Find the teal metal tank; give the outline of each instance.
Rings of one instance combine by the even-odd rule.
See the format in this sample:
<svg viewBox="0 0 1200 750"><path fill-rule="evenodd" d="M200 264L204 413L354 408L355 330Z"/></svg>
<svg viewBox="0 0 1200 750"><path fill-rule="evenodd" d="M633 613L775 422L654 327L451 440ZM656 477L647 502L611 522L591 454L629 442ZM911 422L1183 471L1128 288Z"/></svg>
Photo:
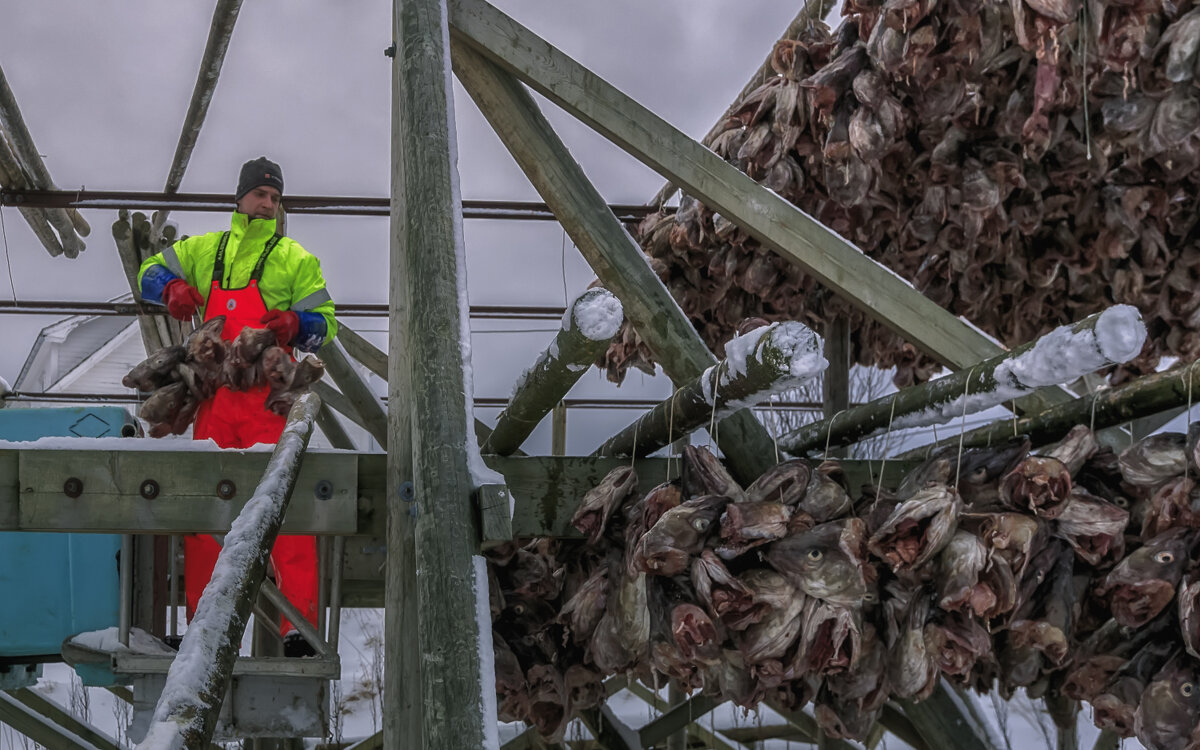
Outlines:
<svg viewBox="0 0 1200 750"><path fill-rule="evenodd" d="M11 690L15 683L32 684L40 671L31 666L41 662L61 660L61 642L76 633L118 626L119 616L118 535L49 533L0 532L0 622L0 685ZM0 408L0 441L29 441L47 437L126 437L135 433L133 417L123 408L98 406L77 408Z"/></svg>

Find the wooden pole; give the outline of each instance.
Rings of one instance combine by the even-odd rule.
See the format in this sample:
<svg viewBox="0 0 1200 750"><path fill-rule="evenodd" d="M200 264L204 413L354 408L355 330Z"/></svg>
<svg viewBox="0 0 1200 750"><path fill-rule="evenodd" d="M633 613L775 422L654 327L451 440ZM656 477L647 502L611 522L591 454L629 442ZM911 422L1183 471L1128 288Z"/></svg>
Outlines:
<svg viewBox="0 0 1200 750"><path fill-rule="evenodd" d="M481 654L491 646L489 610L478 608L477 590L484 587L473 496L475 487L468 455L469 426L472 418L469 379L462 342L469 337L463 245L445 0L398 0L394 3L395 27L393 151L393 199L390 349L394 356L389 371L390 413L408 412L411 420L408 439L398 418L388 425L397 442L389 445L389 498L389 540L386 631L389 651L398 647L404 652L387 658L385 747L454 750L497 745L493 674L483 674ZM410 462L392 456L410 451ZM414 669L409 657L415 655L420 667ZM410 531L413 554L407 552Z"/></svg>
<svg viewBox="0 0 1200 750"><path fill-rule="evenodd" d="M318 355L325 364L334 381L360 417L367 430L386 451L388 443L387 414L379 399L354 369L336 340L330 340L320 350Z"/></svg>
<svg viewBox="0 0 1200 750"><path fill-rule="evenodd" d="M18 167L15 173L8 174L11 179L24 182L34 189L57 190L27 128L2 69L0 69L0 133L7 138L9 147ZM86 248L79 236L86 236L91 229L76 210L48 209L43 214L51 226L58 232L60 245L67 257L73 258ZM10 164L6 171L13 172Z"/></svg>
<svg viewBox="0 0 1200 750"><path fill-rule="evenodd" d="M1132 306L1116 305L1072 325L1062 327L1010 351L944 377L902 390L860 406L842 411L827 419L804 425L779 437L779 446L790 453L800 454L829 445L842 446L879 431L944 423L970 413L1000 405L1045 386L1070 382L1102 367L1131 359L1140 352L1146 333L1140 314ZM1127 329L1130 336L1113 345L1112 338L1096 333Z"/></svg>
<svg viewBox="0 0 1200 750"><path fill-rule="evenodd" d="M823 406L825 419L830 419L849 408L850 336L848 319L844 317L827 320L825 330L825 355L829 365L824 374L823 383ZM838 449L830 451L830 456L836 458L844 458L846 454L845 450Z"/></svg>
<svg viewBox="0 0 1200 750"><path fill-rule="evenodd" d="M170 193L177 192L188 164L214 92L240 8L242 0L217 0L196 81L163 192ZM166 209L156 212L153 219L155 230L159 230L165 223L169 213Z"/></svg>
<svg viewBox="0 0 1200 750"><path fill-rule="evenodd" d="M1028 435L1034 448L1059 440L1078 424L1088 425L1097 430L1115 426L1146 416L1195 403L1200 390L1200 359L1184 366L1138 378L1120 387L1096 392L1030 416L999 421L964 433L961 437L963 447L983 446L1001 442L1014 435ZM960 436L954 436L901 454L899 458L920 458L939 447L960 442Z"/></svg>
<svg viewBox="0 0 1200 750"><path fill-rule="evenodd" d="M228 531L212 576L203 593L193 619L169 671L148 732L139 749L144 750L164 750L168 748L205 749L211 739L222 703L228 690L244 629L266 571L269 556L292 494L321 400L315 394L305 393L296 401L258 487Z"/></svg>
<svg viewBox="0 0 1200 750"><path fill-rule="evenodd" d="M523 443L546 415L558 404L607 346L623 320L620 302L606 289L592 289L579 296L565 316L563 326L548 347L543 351L530 369L522 373L507 407L499 416L493 431L482 447L482 452L509 456ZM587 316L600 311L604 316L597 327Z"/></svg>
<svg viewBox="0 0 1200 750"><path fill-rule="evenodd" d="M748 335L732 341L726 346L727 353L738 351L738 356L729 356L678 389L667 399L659 403L596 449L594 456L646 456L701 427L706 427L728 410L764 401L773 393L797 386L820 373L825 367L820 338L800 322L773 323ZM748 348L738 350L737 341L748 341Z"/></svg>
<svg viewBox="0 0 1200 750"><path fill-rule="evenodd" d="M456 75L537 190L555 214L604 285L621 300L625 314L654 353L667 375L678 385L698 376L716 360L673 298L648 265L640 247L614 215L550 125L527 90L511 76L477 52L456 34L451 40ZM741 410L722 421L719 444L736 478L748 484L774 463L771 437L750 412Z"/></svg>
<svg viewBox="0 0 1200 750"><path fill-rule="evenodd" d="M50 225L47 215L47 209L18 207L18 210L36 237L51 256L56 257L63 254L63 247ZM29 187L14 154L10 150L2 131L0 131L0 185L20 189Z"/></svg>

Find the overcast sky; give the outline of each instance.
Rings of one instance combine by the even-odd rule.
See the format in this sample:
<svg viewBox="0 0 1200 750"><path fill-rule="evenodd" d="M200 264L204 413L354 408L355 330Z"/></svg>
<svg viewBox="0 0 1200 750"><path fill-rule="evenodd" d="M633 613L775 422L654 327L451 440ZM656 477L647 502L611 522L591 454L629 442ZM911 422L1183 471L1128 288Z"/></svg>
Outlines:
<svg viewBox="0 0 1200 750"><path fill-rule="evenodd" d="M386 197L390 188L390 61L381 53L391 40L391 2L301 3L258 0L241 8L214 98L182 184L182 192L232 192L240 163L263 154L281 163L288 193ZM28 3L6 0L0 25L0 61L35 142L59 188L162 190L189 102L215 3L81 0ZM606 0L602 2L503 0L497 6L693 137L702 136L729 105L799 8L799 4L740 0ZM595 277L554 223L467 221L468 281L472 304L561 304ZM30 300L104 300L128 291L110 234L115 211L85 211L93 231L78 259L49 258L14 208L2 211L7 242L0 248L12 270L0 266L0 297ZM385 302L387 293L387 219L294 216L287 232L321 259L330 291L338 302ZM457 83L455 101L463 198L537 200L537 195ZM661 178L544 100L543 108L590 177L610 203L645 203L662 183ZM476 321L476 394L507 397L511 382L548 340L547 333L483 335L502 326L490 321ZM53 318L0 314L5 346L0 351L0 377L14 381L38 331ZM225 214L173 212L172 217L187 235L222 229L229 219ZM627 388L616 394L594 374L578 387L589 394L634 396ZM356 320L359 328L383 330L386 322ZM546 328L546 323L524 323L517 328Z"/></svg>

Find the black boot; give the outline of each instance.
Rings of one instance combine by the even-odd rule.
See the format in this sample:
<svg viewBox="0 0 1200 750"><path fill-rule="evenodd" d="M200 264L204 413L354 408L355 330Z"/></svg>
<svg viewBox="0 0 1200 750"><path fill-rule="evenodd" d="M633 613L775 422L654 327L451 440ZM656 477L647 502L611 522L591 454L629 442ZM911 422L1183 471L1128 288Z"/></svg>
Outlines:
<svg viewBox="0 0 1200 750"><path fill-rule="evenodd" d="M316 656L316 652L312 645L307 642L297 630L292 630L283 638L283 647L285 657L297 658L302 657L311 657Z"/></svg>

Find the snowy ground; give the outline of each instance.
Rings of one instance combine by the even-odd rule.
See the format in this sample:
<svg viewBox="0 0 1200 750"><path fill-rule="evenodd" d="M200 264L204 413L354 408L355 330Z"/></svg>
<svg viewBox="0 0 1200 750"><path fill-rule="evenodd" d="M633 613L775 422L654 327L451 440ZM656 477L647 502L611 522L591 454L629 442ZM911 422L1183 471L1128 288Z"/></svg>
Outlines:
<svg viewBox="0 0 1200 750"><path fill-rule="evenodd" d="M339 647L343 678L330 690L333 709L329 740L344 741L369 737L381 728L383 665L383 611L373 609L343 609ZM63 664L47 664L35 690L124 744L124 729L130 718L129 706L103 688L82 688L72 669ZM1020 696L1008 704L995 708L986 697L978 702L993 724L998 736L1006 736L1010 750L1053 747L1053 729L1047 716L1037 710L1030 701ZM768 710L751 714L726 704L699 721L704 728L718 731L723 728L783 724L782 720ZM626 690L613 696L610 704L620 718L633 727L641 727L657 715L648 705ZM0 750L33 750L39 746L0 723ZM1085 707L1080 723L1080 748L1090 748L1098 734ZM753 746L765 750L805 747L799 742L769 741ZM525 730L522 724L502 724L499 731L502 743ZM567 739L588 737L584 728L572 725ZM889 739L880 747L896 750L908 747L895 739ZM1123 745L1128 750L1143 747L1132 739ZM243 654L249 651L249 636L243 642Z"/></svg>

